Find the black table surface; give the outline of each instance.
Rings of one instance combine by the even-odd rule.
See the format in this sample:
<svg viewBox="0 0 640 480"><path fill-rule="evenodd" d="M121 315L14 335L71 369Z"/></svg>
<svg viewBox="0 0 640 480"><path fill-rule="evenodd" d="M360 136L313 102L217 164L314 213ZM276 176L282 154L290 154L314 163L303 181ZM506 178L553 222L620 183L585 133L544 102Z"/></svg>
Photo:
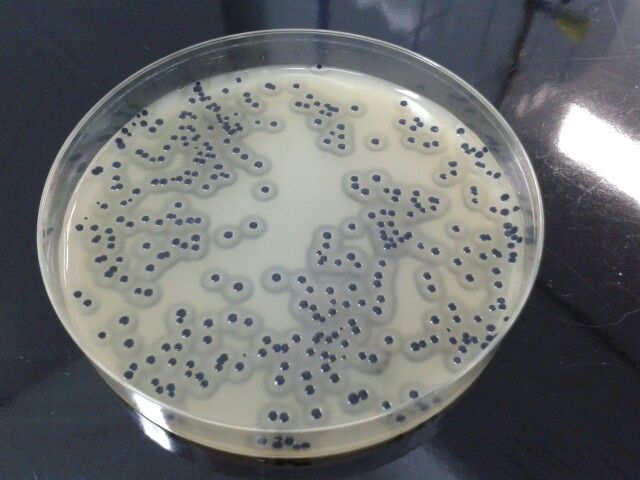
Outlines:
<svg viewBox="0 0 640 480"><path fill-rule="evenodd" d="M0 480L133 479L189 480L231 478L344 476L365 479L636 479L640 477L640 128L640 3L636 0L406 0L322 0L104 2L99 0L66 2L42 1L0 2L0 256ZM398 449L388 445L373 456L337 465L278 466L215 455L161 434L120 401L101 380L58 321L48 301L38 270L35 240L38 201L49 166L68 133L92 105L121 80L147 64L171 52L214 37L251 30L285 27L313 27L355 32L387 40L424 54L467 79L499 109L520 137L531 159L542 188L547 226L542 267L530 301L489 366L467 393L423 434Z"/></svg>

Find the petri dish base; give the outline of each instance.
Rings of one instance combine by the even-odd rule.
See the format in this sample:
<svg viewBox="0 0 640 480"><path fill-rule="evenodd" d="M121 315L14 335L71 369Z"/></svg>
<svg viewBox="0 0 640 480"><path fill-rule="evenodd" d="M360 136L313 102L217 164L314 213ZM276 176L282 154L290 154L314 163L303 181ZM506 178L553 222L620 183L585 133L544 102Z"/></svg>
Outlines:
<svg viewBox="0 0 640 480"><path fill-rule="evenodd" d="M273 30L225 37L196 45L163 58L131 76L99 101L78 124L59 152L45 185L38 218L38 247L41 270L50 299L62 323L112 389L139 412L160 427L205 446L242 455L275 458L308 458L344 454L384 442L429 420L459 397L483 370L522 309L537 273L542 248L543 220L540 193L528 157L512 130L488 101L452 72L409 50L359 35L317 30ZM112 286L109 273L100 281L84 280L100 270L93 263L111 260L109 248L120 253L112 267L123 285L135 269L139 286ZM146 252L133 252L134 244L148 250L160 238L188 252L161 266L165 251L154 252L159 262L143 264ZM186 237L169 238L162 221L181 220L188 199L195 207L184 215ZM272 301L286 278L291 314ZM107 184L127 217L96 193ZM465 208L477 211L465 230L454 221ZM271 238L269 247L241 248L260 238ZM154 334L165 329L179 335L164 343ZM478 192L488 181L503 185L483 196ZM201 285L203 291L186 307L181 301ZM228 217L223 214L246 200L248 207ZM224 199L231 186L248 194ZM504 276L509 264L517 264L517 273ZM208 348L220 336L225 347ZM405 260L395 253L414 248ZM281 385L293 384L292 390L280 394ZM242 322L248 334L232 330ZM176 109L178 96L186 107ZM121 188L132 190L120 199ZM421 325L420 336L410 329ZM496 229L485 232L487 221ZM82 239L93 249L83 250Z"/></svg>

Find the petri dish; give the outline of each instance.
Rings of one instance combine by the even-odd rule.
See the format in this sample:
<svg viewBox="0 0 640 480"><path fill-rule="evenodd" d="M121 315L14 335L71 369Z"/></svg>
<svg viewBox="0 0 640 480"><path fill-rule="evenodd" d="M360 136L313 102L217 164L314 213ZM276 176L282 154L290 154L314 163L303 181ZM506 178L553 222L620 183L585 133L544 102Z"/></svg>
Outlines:
<svg viewBox="0 0 640 480"><path fill-rule="evenodd" d="M423 424L447 407L478 377L519 314L533 285L542 252L543 215L540 191L527 155L511 128L487 100L456 75L416 53L385 42L348 33L313 30L271 30L219 38L176 52L135 73L100 100L73 129L52 165L41 200L37 233L40 265L47 292L61 322L114 392L159 427L205 446L242 455L271 458L309 458L344 454L384 442ZM183 221L190 225L174 238L166 223ZM139 286L122 286L139 266ZM173 242L166 252L150 246L158 240ZM187 251L163 263L173 247ZM113 273L95 266L104 257ZM108 186L112 196L105 200L98 191ZM156 263L149 263L147 249L153 250ZM73 235L84 235L87 250ZM189 200L198 207L185 214ZM147 195L137 204L140 189Z"/></svg>

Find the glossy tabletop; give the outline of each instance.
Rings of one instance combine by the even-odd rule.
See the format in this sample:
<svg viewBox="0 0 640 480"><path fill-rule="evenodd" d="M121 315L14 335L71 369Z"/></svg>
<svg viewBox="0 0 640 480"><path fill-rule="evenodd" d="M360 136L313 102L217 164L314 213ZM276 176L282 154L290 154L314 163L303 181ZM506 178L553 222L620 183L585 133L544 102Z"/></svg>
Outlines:
<svg viewBox="0 0 640 480"><path fill-rule="evenodd" d="M0 2L0 13L0 349L0 480L135 479L191 480L236 478L479 479L640 479L640 155L640 2L636 0L352 0L57 2ZM207 39L250 30L288 27L326 28L364 34L408 47L442 64L470 82L498 108L522 140L538 176L545 204L546 234L542 268L528 304L483 375L455 405L417 433L357 456L307 465L275 465L217 454L172 437L125 406L99 377L56 319L40 280L35 247L35 224L40 193L53 158L71 129L97 100L128 75L166 54Z"/></svg>

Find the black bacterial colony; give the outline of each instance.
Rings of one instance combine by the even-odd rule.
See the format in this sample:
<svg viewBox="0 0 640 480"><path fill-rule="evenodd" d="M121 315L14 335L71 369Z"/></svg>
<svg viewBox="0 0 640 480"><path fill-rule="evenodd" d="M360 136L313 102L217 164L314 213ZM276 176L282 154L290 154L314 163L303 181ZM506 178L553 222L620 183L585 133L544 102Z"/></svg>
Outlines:
<svg viewBox="0 0 640 480"><path fill-rule="evenodd" d="M512 184L479 138L446 110L422 96L368 75L318 66L254 69L205 79L165 95L136 114L93 159L73 194L66 215L61 259L66 300L71 313L70 328L105 368L146 396L207 421L253 431L296 431L296 436L248 434L246 449L276 449L283 452L324 447L322 437L312 440L312 432L378 418L389 437L426 417L447 399L433 393L482 357L483 352L508 324L522 282L522 218ZM415 408L397 413L407 403Z"/></svg>

